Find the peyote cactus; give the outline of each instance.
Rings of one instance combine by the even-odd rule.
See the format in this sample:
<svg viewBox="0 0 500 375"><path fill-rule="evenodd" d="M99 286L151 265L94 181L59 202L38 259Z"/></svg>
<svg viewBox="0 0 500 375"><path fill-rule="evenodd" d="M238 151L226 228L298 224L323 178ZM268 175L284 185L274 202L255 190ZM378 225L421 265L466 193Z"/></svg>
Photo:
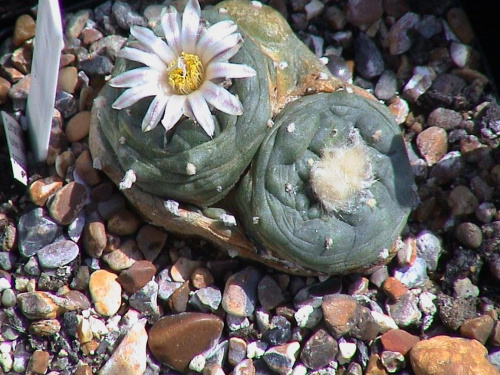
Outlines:
<svg viewBox="0 0 500 375"><path fill-rule="evenodd" d="M260 261L274 267L301 274L335 274L359 271L389 260L394 253L394 245L410 211L413 193L413 180L402 138L388 111L362 90L335 79L313 54L296 37L280 14L261 3L238 0L223 1L212 10L201 12L201 34L183 41L185 30L194 29L189 20L200 21L196 0L189 0L181 25L176 12L168 11L162 20L163 27L176 26L177 37L167 34L165 43L147 29L137 28L131 32L151 54L155 49L146 45L148 41L162 50L159 64L147 62L142 52L131 51L136 43L133 37L115 67L112 80L102 90L94 105L90 142L94 159L115 183L119 183L128 199L148 221L178 233L198 235L237 255ZM234 78L229 86L219 78L204 86L213 71L221 68L232 70L228 75ZM193 46L207 39L215 57L211 60ZM152 79L143 77L143 71L152 71L163 91L147 85ZM214 107L213 116L207 116L205 100ZM192 210L186 203L195 205L205 210ZM226 30L218 41L216 30ZM228 56L231 63L216 64ZM171 104L176 101L183 106L174 108ZM141 98L156 95L153 101ZM130 59L150 66L145 68ZM156 126L163 115L162 127Z"/></svg>

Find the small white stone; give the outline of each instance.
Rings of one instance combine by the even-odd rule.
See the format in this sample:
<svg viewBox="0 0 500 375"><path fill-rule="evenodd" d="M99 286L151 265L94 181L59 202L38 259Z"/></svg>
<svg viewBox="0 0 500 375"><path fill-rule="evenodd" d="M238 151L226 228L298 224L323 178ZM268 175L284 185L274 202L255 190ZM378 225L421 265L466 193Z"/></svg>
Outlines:
<svg viewBox="0 0 500 375"><path fill-rule="evenodd" d="M261 341L254 341L247 344L247 358L253 359L254 358L260 358L263 356L269 345L265 342Z"/></svg>
<svg viewBox="0 0 500 375"><path fill-rule="evenodd" d="M230 257L233 258L237 257L239 255L239 251L236 249L228 249L227 252Z"/></svg>
<svg viewBox="0 0 500 375"><path fill-rule="evenodd" d="M251 5L255 8L259 8L258 9L262 8L263 5L262 4L260 1L251 1Z"/></svg>
<svg viewBox="0 0 500 375"><path fill-rule="evenodd" d="M398 327L393 318L387 315L380 313L376 311L371 311L371 314L375 322L379 327L381 333L384 333L389 331L393 329L398 329Z"/></svg>
<svg viewBox="0 0 500 375"><path fill-rule="evenodd" d="M196 372L202 372L206 364L206 358L201 354L196 356L190 361L189 365L189 369Z"/></svg>
<svg viewBox="0 0 500 375"><path fill-rule="evenodd" d="M129 189L136 180L136 176L135 171L131 169L126 172L125 175L122 180L119 184L119 189L122 190Z"/></svg>
<svg viewBox="0 0 500 375"><path fill-rule="evenodd" d="M164 202L164 206L166 210L176 216L179 216L179 203L175 201L171 200L168 200Z"/></svg>
<svg viewBox="0 0 500 375"><path fill-rule="evenodd" d="M218 11L219 13L220 14L227 14L228 12L226 8L221 7L221 9L220 7Z"/></svg>
<svg viewBox="0 0 500 375"><path fill-rule="evenodd" d="M320 322L323 317L322 310L309 305L305 305L297 310L294 315L294 317L299 327L312 329Z"/></svg>
<svg viewBox="0 0 500 375"><path fill-rule="evenodd" d="M9 280L5 278L0 278L0 292L5 291L3 290L9 289L11 288L11 284Z"/></svg>
<svg viewBox="0 0 500 375"><path fill-rule="evenodd" d="M237 225L235 217L232 215L226 214L222 214L221 217L221 219L223 223L226 227L232 227Z"/></svg>
<svg viewBox="0 0 500 375"><path fill-rule="evenodd" d="M293 369L291 375L306 375L307 373L307 369L303 364L299 363Z"/></svg>
<svg viewBox="0 0 500 375"><path fill-rule="evenodd" d="M341 338L338 343L338 347L339 351L337 355L337 359L340 364L344 364L348 362L354 355L357 349L357 347L355 343L346 341L346 340Z"/></svg>

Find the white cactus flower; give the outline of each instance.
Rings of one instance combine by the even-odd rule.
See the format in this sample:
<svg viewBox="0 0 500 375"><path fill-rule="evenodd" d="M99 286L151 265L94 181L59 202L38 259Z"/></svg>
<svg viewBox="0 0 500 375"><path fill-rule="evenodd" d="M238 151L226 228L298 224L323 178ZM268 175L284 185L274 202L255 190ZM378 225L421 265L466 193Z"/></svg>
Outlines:
<svg viewBox="0 0 500 375"><path fill-rule="evenodd" d="M214 135L215 126L209 105L219 110L232 115L241 115L244 110L239 99L220 85L226 79L253 77L256 73L254 69L246 65L227 62L241 49L242 37L233 21L229 20L220 21L207 28L200 20L201 10L197 0L188 0L182 16L172 7L161 17L161 25L165 36L164 40L145 27L133 26L130 31L144 49L125 47L119 52L119 56L144 64L145 66L127 71L110 80L110 86L117 88L127 88L111 106L115 109L122 109L130 106L145 97L154 96L142 123L142 131L148 131L154 129L160 121L168 132L184 115L196 121L210 137Z"/></svg>

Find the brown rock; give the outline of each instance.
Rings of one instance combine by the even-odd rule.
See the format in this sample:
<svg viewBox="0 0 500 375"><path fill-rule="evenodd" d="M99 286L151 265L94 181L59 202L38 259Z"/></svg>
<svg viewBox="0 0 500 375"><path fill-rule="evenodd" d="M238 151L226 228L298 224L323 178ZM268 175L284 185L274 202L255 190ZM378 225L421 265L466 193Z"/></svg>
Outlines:
<svg viewBox="0 0 500 375"><path fill-rule="evenodd" d="M88 135L90 127L91 115L90 111L83 111L78 113L70 119L66 127L65 131L66 137L69 142L77 142L82 140Z"/></svg>
<svg viewBox="0 0 500 375"><path fill-rule="evenodd" d="M355 26L359 27L362 26L367 27L369 26L382 16L383 12L382 4L382 0L349 0L346 5L346 15L348 22Z"/></svg>
<svg viewBox="0 0 500 375"><path fill-rule="evenodd" d="M49 352L44 351L40 350L35 350L32 355L28 364L27 369L27 374L46 374L50 360L50 356Z"/></svg>
<svg viewBox="0 0 500 375"><path fill-rule="evenodd" d="M109 219L107 224L107 228L109 232L120 236L124 236L133 234L137 232L140 223L140 219L132 212L126 209L121 209Z"/></svg>
<svg viewBox="0 0 500 375"><path fill-rule="evenodd" d="M466 44L470 44L474 39L475 35L474 34L473 29L465 12L462 8L456 8L452 8L448 11L446 16L449 25L453 31L462 42Z"/></svg>
<svg viewBox="0 0 500 375"><path fill-rule="evenodd" d="M399 280L394 277L388 277L383 284L382 288L385 293L391 298L394 300L398 300L400 298L405 294L408 292L408 288L402 283Z"/></svg>
<svg viewBox="0 0 500 375"><path fill-rule="evenodd" d="M11 89L11 84L9 81L2 77L0 77L0 104L3 104L7 102L9 90Z"/></svg>
<svg viewBox="0 0 500 375"><path fill-rule="evenodd" d="M91 257L96 258L100 258L107 244L107 238L106 231L104 223L96 221L86 223L84 227L83 234L82 243L85 250Z"/></svg>
<svg viewBox="0 0 500 375"><path fill-rule="evenodd" d="M177 313L186 312L187 306L189 299L190 288L189 287L189 281L185 281L181 286L174 291L168 300L168 305L170 309L173 313Z"/></svg>
<svg viewBox="0 0 500 375"><path fill-rule="evenodd" d="M500 321L496 320L493 327L492 332L490 336L489 343L494 346L496 347L500 346Z"/></svg>
<svg viewBox="0 0 500 375"><path fill-rule="evenodd" d="M494 324L493 320L489 315L484 315L476 318L469 319L464 322L460 328L461 335L467 338L474 339L480 342L484 345L492 332Z"/></svg>
<svg viewBox="0 0 500 375"><path fill-rule="evenodd" d="M66 178L67 173L70 167L73 167L75 162L75 156L72 150L66 150L57 155L55 159L55 168L58 175L62 178Z"/></svg>
<svg viewBox="0 0 500 375"><path fill-rule="evenodd" d="M357 324L358 302L353 296L338 294L340 295L329 295L324 298L321 306L323 311L324 319L327 327L330 332L337 339L347 334Z"/></svg>
<svg viewBox="0 0 500 375"><path fill-rule="evenodd" d="M75 182L70 182L55 193L54 198L49 203L48 207L50 215L55 221L62 225L67 225L73 221L78 215L80 211L84 206L88 196L85 186Z"/></svg>
<svg viewBox="0 0 500 375"><path fill-rule="evenodd" d="M454 216L466 215L474 213L479 203L478 200L469 188L463 185L458 185L451 191L448 197L448 204L451 209Z"/></svg>
<svg viewBox="0 0 500 375"><path fill-rule="evenodd" d="M60 322L56 319L49 319L47 320L42 320L36 321L31 323L29 327L29 332L34 335L42 337L47 337L52 336L56 334L60 331L61 327Z"/></svg>
<svg viewBox="0 0 500 375"><path fill-rule="evenodd" d="M75 91L78 81L78 71L76 67L72 66L68 66L59 70L59 74L58 78L57 89L73 94Z"/></svg>
<svg viewBox="0 0 500 375"><path fill-rule="evenodd" d="M30 198L34 204L40 206L44 206L50 196L63 186L63 181L60 177L54 176L50 176L43 179L37 180L32 183L29 187L28 191Z"/></svg>
<svg viewBox="0 0 500 375"><path fill-rule="evenodd" d="M96 312L104 316L111 316L115 315L121 305L121 295L122 289L120 284L116 281L117 275L105 270L97 270L91 274L89 284L89 290Z"/></svg>
<svg viewBox="0 0 500 375"><path fill-rule="evenodd" d="M381 362L380 357L378 354L374 354L369 357L369 358L367 366L365 371L365 375L387 375L387 372Z"/></svg>
<svg viewBox="0 0 500 375"><path fill-rule="evenodd" d="M214 277L208 269L204 267L198 267L192 272L191 277L191 281L194 288L199 289L205 288L214 284Z"/></svg>
<svg viewBox="0 0 500 375"><path fill-rule="evenodd" d="M13 51L10 61L13 67L20 71L20 72L24 74L28 74L31 70L32 50L31 46L25 45Z"/></svg>
<svg viewBox="0 0 500 375"><path fill-rule="evenodd" d="M85 183L90 186L94 186L100 183L102 179L100 172L93 167L93 162L89 151L85 149L78 157L75 162L75 170Z"/></svg>
<svg viewBox="0 0 500 375"><path fill-rule="evenodd" d="M420 153L427 163L428 166L432 166L442 158L447 152L447 135L446 130L435 126L431 126L418 134L416 142L418 149Z"/></svg>
<svg viewBox="0 0 500 375"><path fill-rule="evenodd" d="M36 25L34 19L30 15L24 14L19 17L16 21L13 34L13 43L15 47L21 46L25 41L34 37L35 33Z"/></svg>
<svg viewBox="0 0 500 375"><path fill-rule="evenodd" d="M137 234L136 241L145 258L150 261L154 261L163 248L167 239L167 233L163 230L153 226L149 225L142 226Z"/></svg>
<svg viewBox="0 0 500 375"><path fill-rule="evenodd" d="M398 352L405 355L411 350L414 345L420 341L418 337L411 334L403 330L399 329L394 329L384 333L381 337L381 342L385 350L394 352Z"/></svg>
<svg viewBox="0 0 500 375"><path fill-rule="evenodd" d="M33 320L38 319L56 319L60 314L69 310L68 301L49 292L35 291L37 292L30 292L22 293L17 296L17 304L22 313L29 319Z"/></svg>
<svg viewBox="0 0 500 375"><path fill-rule="evenodd" d="M190 279L191 275L196 268L202 266L202 262L198 261L194 261L184 257L179 257L176 261L171 268L170 273L173 281L183 282Z"/></svg>
<svg viewBox="0 0 500 375"><path fill-rule="evenodd" d="M80 363L77 368L74 375L92 375L92 370L90 366L86 364L82 363Z"/></svg>
<svg viewBox="0 0 500 375"><path fill-rule="evenodd" d="M121 271L126 269L130 267L137 261L143 259L142 254L138 248L134 239L128 239L121 243L119 248L102 256L102 260L106 262L112 270L117 271Z"/></svg>
<svg viewBox="0 0 500 375"><path fill-rule="evenodd" d="M131 267L121 272L117 280L121 284L123 288L127 293L132 294L136 292L146 285L153 278L156 273L156 268L153 263L147 260L139 260L134 263Z"/></svg>
<svg viewBox="0 0 500 375"><path fill-rule="evenodd" d="M484 346L477 341L461 338L454 338L447 336L437 336L427 340L423 340L416 344L410 352L410 360L413 371L417 375L430 375L474 374L489 375L498 375L498 371L486 358L488 352Z"/></svg>
<svg viewBox="0 0 500 375"><path fill-rule="evenodd" d="M93 202L97 202L96 203L104 201L110 199L114 191L115 186L112 182L108 181L105 181L93 187L90 196Z"/></svg>
<svg viewBox="0 0 500 375"><path fill-rule="evenodd" d="M149 332L148 346L156 359L162 363L178 371L186 371L190 361L197 355L213 347L219 340L224 324L220 318L214 315L201 313L187 312L163 317L154 323Z"/></svg>

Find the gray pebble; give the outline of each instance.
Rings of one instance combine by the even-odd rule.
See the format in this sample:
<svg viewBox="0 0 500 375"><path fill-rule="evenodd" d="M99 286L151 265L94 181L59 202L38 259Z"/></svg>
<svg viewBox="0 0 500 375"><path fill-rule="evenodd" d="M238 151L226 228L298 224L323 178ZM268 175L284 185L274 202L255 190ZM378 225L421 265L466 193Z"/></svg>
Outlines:
<svg viewBox="0 0 500 375"><path fill-rule="evenodd" d="M444 155L437 163L432 166L430 173L430 177L435 178L442 184L450 182L459 177L463 166L462 160L462 156L460 151L451 151Z"/></svg>
<svg viewBox="0 0 500 375"><path fill-rule="evenodd" d="M44 247L52 243L58 237L62 235L62 228L56 222L45 216L44 208L38 207L24 214L20 217L18 225L19 239L19 250L21 254L26 257L31 257Z"/></svg>
<svg viewBox="0 0 500 375"><path fill-rule="evenodd" d="M394 270L394 275L397 279L410 288L416 287L424 285L428 278L427 273L427 265L425 260L419 257L417 257L414 262L410 267L399 267Z"/></svg>
<svg viewBox="0 0 500 375"><path fill-rule="evenodd" d="M73 95L64 91L56 91L55 104L55 108L60 112L64 119L68 119L77 113L79 109L77 101Z"/></svg>
<svg viewBox="0 0 500 375"><path fill-rule="evenodd" d="M425 260L427 267L428 271L435 271L437 267L439 259L443 250L440 238L436 236L433 232L427 230L423 230L417 234L416 238L417 252L417 256Z"/></svg>
<svg viewBox="0 0 500 375"><path fill-rule="evenodd" d="M386 351L382 351L380 358L382 365L386 368L389 373L394 373L404 368L406 364L404 356L400 352Z"/></svg>
<svg viewBox="0 0 500 375"><path fill-rule="evenodd" d="M458 241L466 247L473 249L480 247L482 240L482 234L481 229L476 224L469 222L465 222L458 225L455 229L455 236Z"/></svg>
<svg viewBox="0 0 500 375"><path fill-rule="evenodd" d="M378 99L387 100L391 98L396 94L397 86L397 78L395 74L392 70L386 69L382 74L377 82L375 86L374 93Z"/></svg>
<svg viewBox="0 0 500 375"><path fill-rule="evenodd" d="M7 308L15 306L17 300L15 292L11 289L7 289L2 292L1 302L2 306L7 307Z"/></svg>
<svg viewBox="0 0 500 375"><path fill-rule="evenodd" d="M23 269L28 275L33 276L38 276L42 273L41 272L38 262L37 257L30 257L23 267Z"/></svg>
<svg viewBox="0 0 500 375"><path fill-rule="evenodd" d="M454 281L453 286L454 296L460 298L479 297L479 288L475 285L472 282L469 278L461 278Z"/></svg>
<svg viewBox="0 0 500 375"><path fill-rule="evenodd" d="M305 366L312 370L316 370L324 367L334 360L338 350L338 346L337 342L326 330L321 328L314 333L304 344L300 357Z"/></svg>
<svg viewBox="0 0 500 375"><path fill-rule="evenodd" d="M196 290L189 300L189 304L196 306L200 311L204 312L215 311L219 308L222 298L222 294L220 290L215 287L210 286L208 287Z"/></svg>
<svg viewBox="0 0 500 375"><path fill-rule="evenodd" d="M450 130L456 128L460 124L462 120L462 116L457 112L453 110L445 108L440 107L433 110L429 115L427 121L427 126L435 126L443 128L446 130Z"/></svg>
<svg viewBox="0 0 500 375"><path fill-rule="evenodd" d="M84 71L88 76L99 75L106 75L111 73L113 69L113 64L110 59L106 56L101 55L97 55L93 57L79 62L78 67L79 69Z"/></svg>
<svg viewBox="0 0 500 375"><path fill-rule="evenodd" d="M331 73L333 75L346 82L350 82L353 78L352 73L348 66L346 61L342 57L333 55L329 55L328 60L327 66Z"/></svg>
<svg viewBox="0 0 500 375"><path fill-rule="evenodd" d="M40 266L44 268L57 268L65 265L76 259L79 253L79 247L75 242L67 240L63 240L47 245L37 252L37 255Z"/></svg>
<svg viewBox="0 0 500 375"><path fill-rule="evenodd" d="M14 252L10 252L0 251L0 269L2 269L6 271L11 271L17 259L16 253L15 255Z"/></svg>
<svg viewBox="0 0 500 375"><path fill-rule="evenodd" d="M354 43L354 54L355 68L362 77L366 79L370 79L379 75L383 72L385 64L381 54L378 48L371 38L364 33L360 33Z"/></svg>
<svg viewBox="0 0 500 375"><path fill-rule="evenodd" d="M495 215L497 210L494 204L490 202L484 202L480 204L479 205L475 211L476 218L482 222L483 223L490 223Z"/></svg>
<svg viewBox="0 0 500 375"><path fill-rule="evenodd" d="M90 17L90 10L80 10L74 14L70 17L66 24L65 33L68 38L78 38Z"/></svg>
<svg viewBox="0 0 500 375"><path fill-rule="evenodd" d="M158 284L153 280L151 280L143 287L141 289L130 296L129 301L130 306L138 311L143 313L149 316L155 316L159 314L159 308L157 303L158 291Z"/></svg>
<svg viewBox="0 0 500 375"><path fill-rule="evenodd" d="M405 293L399 300L388 303L386 305L387 310L389 314L394 320L396 324L400 327L407 327L415 324L421 320L422 314L418 306L418 298L414 294L410 293Z"/></svg>
<svg viewBox="0 0 500 375"><path fill-rule="evenodd" d="M81 236L84 227L86 222L85 217L85 211L83 210L81 211L80 211L77 217L68 225L67 230L68 235L71 240L75 242L78 242Z"/></svg>
<svg viewBox="0 0 500 375"><path fill-rule="evenodd" d="M104 54L113 60L113 62L116 57L118 52L122 47L127 40L125 37L118 35L109 35L95 42L90 46L89 51L92 54Z"/></svg>
<svg viewBox="0 0 500 375"><path fill-rule="evenodd" d="M115 1L112 7L112 13L118 24L122 29L128 30L132 26L136 25L141 26L147 26L146 22L143 17L133 10L129 4L122 1Z"/></svg>
<svg viewBox="0 0 500 375"><path fill-rule="evenodd" d="M388 38L389 40L389 47L391 54L396 55L402 54L410 49L412 45L412 39L409 37L408 32L413 29L417 26L419 21L419 17L416 13L408 12L397 21L390 29Z"/></svg>
<svg viewBox="0 0 500 375"><path fill-rule="evenodd" d="M419 23L415 27L419 34L423 36L424 38L429 39L433 36L439 33L442 29L442 25L439 19L434 15L426 14L428 15L423 15Z"/></svg>
<svg viewBox="0 0 500 375"><path fill-rule="evenodd" d="M273 309L285 300L283 292L277 282L270 276L266 275L259 281L257 290L258 294L258 298L261 305L265 310L271 310Z"/></svg>

